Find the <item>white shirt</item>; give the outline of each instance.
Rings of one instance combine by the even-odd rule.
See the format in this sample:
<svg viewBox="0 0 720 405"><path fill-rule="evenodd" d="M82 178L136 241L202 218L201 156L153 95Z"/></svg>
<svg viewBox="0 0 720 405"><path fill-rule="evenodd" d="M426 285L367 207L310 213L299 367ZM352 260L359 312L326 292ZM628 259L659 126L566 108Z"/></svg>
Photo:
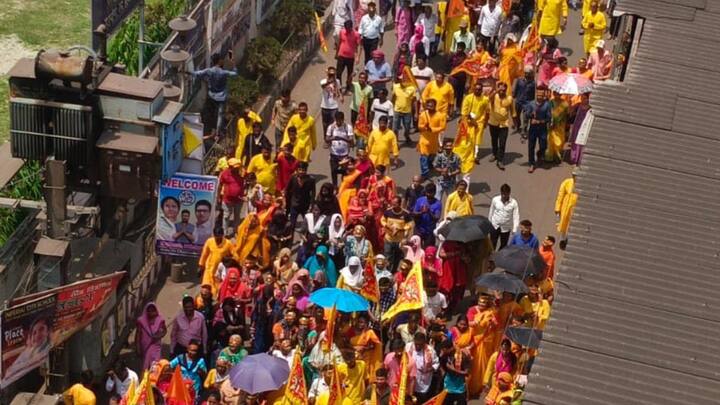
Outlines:
<svg viewBox="0 0 720 405"><path fill-rule="evenodd" d="M488 3L482 7L478 21L478 26L480 26L480 33L486 37L493 37L497 36L503 16L503 12L502 8L498 3L491 11Z"/></svg>
<svg viewBox="0 0 720 405"><path fill-rule="evenodd" d="M349 20L354 21L353 17L352 0L335 0L333 11L334 17L334 25L344 26L345 21Z"/></svg>
<svg viewBox="0 0 720 405"><path fill-rule="evenodd" d="M425 350L417 351L413 342L410 343L406 344L406 351L411 357L412 355L416 368L416 374L414 391L418 393L426 393L430 388L433 372L438 370L439 366L439 359L433 347L428 345ZM431 364L426 365L426 349L428 349L431 353Z"/></svg>
<svg viewBox="0 0 720 405"><path fill-rule="evenodd" d="M329 391L329 385L327 384L322 376L314 379L311 385L308 395L309 399L318 397L322 394Z"/></svg>
<svg viewBox="0 0 720 405"><path fill-rule="evenodd" d="M137 374L133 371L126 367L127 374L127 378L121 382L116 375L112 377L108 377L105 385L106 391L112 393L116 393L122 397L124 397L132 381L134 381L137 388L139 379Z"/></svg>
<svg viewBox="0 0 720 405"><path fill-rule="evenodd" d="M436 27L438 23L437 17L434 13L429 17L426 16L424 12L417 17L416 24L422 25L424 30L424 34L429 40L431 42L435 41L436 35Z"/></svg>
<svg viewBox="0 0 720 405"><path fill-rule="evenodd" d="M436 319L441 312L447 308L448 304L445 296L441 292L437 292L435 296L429 298L423 290L423 294L425 305L423 309L423 315L426 319L431 320Z"/></svg>
<svg viewBox="0 0 720 405"><path fill-rule="evenodd" d="M326 109L338 109L339 105L338 101L336 97L338 93L341 86L339 79L335 78L335 83L328 83L328 79L325 78L320 81L320 83L322 90L321 104L321 108Z"/></svg>
<svg viewBox="0 0 720 405"><path fill-rule="evenodd" d="M453 39L451 47L451 52L457 52L457 44L461 42L465 43L465 49L468 53L471 50L475 49L476 44L475 43L475 35L468 30L464 34L459 30L453 34Z"/></svg>
<svg viewBox="0 0 720 405"><path fill-rule="evenodd" d="M374 99L370 110L374 113L372 125L373 129L379 128L379 118L386 115L389 119L393 117L393 104L389 99L384 102L380 102L378 98ZM388 122L390 121L388 118Z"/></svg>
<svg viewBox="0 0 720 405"><path fill-rule="evenodd" d="M384 32L384 23L382 18L376 14L373 18L368 14L366 14L361 18L358 31L362 38L372 39L376 39L380 37Z"/></svg>
<svg viewBox="0 0 720 405"><path fill-rule="evenodd" d="M289 367L292 368L292 364L295 351L295 349L291 350L289 354L287 356L283 355L282 351L277 349L272 351L272 356L287 361Z"/></svg>
<svg viewBox="0 0 720 405"><path fill-rule="evenodd" d="M520 221L518 201L511 197L507 203L502 202L501 196L499 195L494 197L491 201L488 218L495 228L500 228L501 232L516 232Z"/></svg>
<svg viewBox="0 0 720 405"><path fill-rule="evenodd" d="M330 140L330 151L331 155L335 156L346 157L349 153L350 147L349 143L353 136L353 127L349 124L345 124L342 126L337 126L335 122L328 127L326 135L326 139L340 138L337 140Z"/></svg>
<svg viewBox="0 0 720 405"><path fill-rule="evenodd" d="M433 79L434 73L433 69L427 66L423 70L416 66L411 68L412 73L415 78L418 85L418 94L420 95L430 81Z"/></svg>

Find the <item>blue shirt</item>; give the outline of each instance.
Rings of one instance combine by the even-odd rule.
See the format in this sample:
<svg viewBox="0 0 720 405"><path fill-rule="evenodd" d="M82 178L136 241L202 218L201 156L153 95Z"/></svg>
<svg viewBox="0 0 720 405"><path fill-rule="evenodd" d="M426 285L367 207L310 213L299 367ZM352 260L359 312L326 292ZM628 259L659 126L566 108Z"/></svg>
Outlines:
<svg viewBox="0 0 720 405"><path fill-rule="evenodd" d="M413 214L417 215L415 220L417 233L421 235L426 235L433 232L438 221L442 214L442 205L440 200L436 199L431 204L426 196L418 198L413 208ZM429 210L425 213L421 213L424 206L428 206Z"/></svg>
<svg viewBox="0 0 720 405"><path fill-rule="evenodd" d="M519 233L515 233L509 243L509 245L524 246L530 247L535 249L539 249L539 241L533 233L528 240L523 240L521 233L517 232Z"/></svg>
<svg viewBox="0 0 720 405"><path fill-rule="evenodd" d="M378 67L374 60L370 60L365 66L365 68L368 74L368 81L390 78L392 77L392 73L390 65L386 62L381 62L383 63ZM386 88L385 83L381 83L372 85L375 90Z"/></svg>
<svg viewBox="0 0 720 405"><path fill-rule="evenodd" d="M457 373L451 370L446 367L447 363L452 365L455 362L454 355L446 356L441 361L446 372L444 379L444 389L451 394L462 394L466 392L465 376ZM468 371L470 367L470 362L467 356L462 355L461 370Z"/></svg>
<svg viewBox="0 0 720 405"><path fill-rule="evenodd" d="M200 375L201 369L205 375L207 372L207 368L204 360L201 356L197 361L193 362L188 359L186 354L175 357L170 363L170 367L173 368L180 366L183 378L189 379L193 381L193 385L196 395L199 393L203 383L203 381Z"/></svg>
<svg viewBox="0 0 720 405"><path fill-rule="evenodd" d="M529 102L535 99L535 89L536 85L535 80L528 80L523 77L517 79L513 88L512 93L513 99L520 105L524 105Z"/></svg>
<svg viewBox="0 0 720 405"><path fill-rule="evenodd" d="M552 118L552 111L550 103L546 100L541 106L534 100L526 104L525 112L529 118L544 121L539 124L529 124L533 127L546 127L551 122Z"/></svg>
<svg viewBox="0 0 720 405"><path fill-rule="evenodd" d="M227 97L227 78L238 75L237 70L226 70L218 66L214 66L202 70L193 72L193 77L207 80L208 84L208 95L214 100L220 102L226 101Z"/></svg>

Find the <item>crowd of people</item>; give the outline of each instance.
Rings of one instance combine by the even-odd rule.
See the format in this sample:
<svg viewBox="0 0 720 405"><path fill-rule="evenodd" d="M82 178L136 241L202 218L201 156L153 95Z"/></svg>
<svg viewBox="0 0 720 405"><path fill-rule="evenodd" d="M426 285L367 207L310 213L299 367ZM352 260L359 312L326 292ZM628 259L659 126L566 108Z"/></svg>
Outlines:
<svg viewBox="0 0 720 405"><path fill-rule="evenodd" d="M463 404L478 397L488 405L518 403L536 351L507 339L506 326L524 326L542 330L549 316L554 292L555 236L536 237L530 220L520 218L518 203L505 183L491 202L489 212L477 212L469 189L486 126L491 137L492 161L504 171L506 141L512 129L528 144L528 171L564 160L579 165L583 147L574 141L590 108L588 93L567 95L548 89L552 78L571 72L595 81L609 78L613 61L603 39L607 24L597 0L583 3L582 26L586 56L570 68L556 38L567 26L568 5L565 0L448 2L336 0L333 6L336 66L330 66L319 85L322 96L318 126L306 102L296 103L288 90L275 102L269 127L248 107L238 116L232 152L217 163L222 213L203 246L198 265L201 288L198 296L184 296L180 312L168 324L156 305L148 302L137 322L135 342L143 370L148 370L158 391L164 393L174 369L179 367L196 403L219 404L282 403L284 388L259 394L242 392L230 383L230 370L250 354L267 353L291 363L299 352L310 404L334 403L330 395L334 375L339 374L345 402L383 404L398 403L396 391L404 368L407 372L404 403L422 404L441 393L445 404ZM515 245L536 249L546 263L546 271L525 279L530 293L515 294L474 288L473 277L493 269L493 252ZM369 282L377 283L379 292L365 312L339 313L336 320L308 299L313 292L331 286L362 294ZM439 230L454 220L485 213L493 228L486 239L467 243L444 239ZM415 265L422 269L424 307L383 320L383 316L403 293L404 283ZM234 71L223 69L223 57L213 56L214 66L199 76L209 81L209 102L217 104L220 119L213 137L225 137L221 126L226 80ZM561 184L555 208L561 249L567 242L567 230L576 198L573 175ZM399 184L390 171L398 165L401 127L405 145L416 145L420 168L409 184ZM119 404L138 375L121 362L107 377L106 389ZM329 150L330 179L319 186L309 168L324 164L312 158L318 146ZM381 49L386 27L393 26L398 51L389 59ZM84 404L77 398L86 393L80 383L66 393L69 403ZM447 121L458 119L457 134L447 133ZM171 353L163 353L162 341L169 333ZM351 117L339 110L348 98ZM462 305L469 293L474 305ZM264 134L272 129L274 143ZM404 353L409 361L401 367Z"/></svg>

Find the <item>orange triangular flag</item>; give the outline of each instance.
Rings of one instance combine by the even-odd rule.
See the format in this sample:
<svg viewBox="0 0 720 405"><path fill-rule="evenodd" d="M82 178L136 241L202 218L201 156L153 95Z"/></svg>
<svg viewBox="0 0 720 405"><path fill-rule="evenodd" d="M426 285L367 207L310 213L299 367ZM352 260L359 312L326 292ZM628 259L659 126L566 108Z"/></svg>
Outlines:
<svg viewBox="0 0 720 405"><path fill-rule="evenodd" d="M317 12L315 12L316 28L318 32L320 45L323 51L327 53L328 51L327 43L326 42L322 28L322 24L321 23L320 18Z"/></svg>
<svg viewBox="0 0 720 405"><path fill-rule="evenodd" d="M334 305L327 314L328 319L327 320L326 332L325 336L325 340L322 347L323 351L330 352L334 339L335 320L337 316L337 311Z"/></svg>
<svg viewBox="0 0 720 405"><path fill-rule="evenodd" d="M364 271L364 281L361 292L361 295L370 301L377 303L380 297L379 285L378 284L374 267L371 261L368 261Z"/></svg>
<svg viewBox="0 0 720 405"><path fill-rule="evenodd" d="M370 133L370 127L369 123L367 119L367 113L366 100L364 97L359 106L357 121L354 124L354 131L355 135L360 137L367 138Z"/></svg>
<svg viewBox="0 0 720 405"><path fill-rule="evenodd" d="M444 401L448 391L444 390L443 391L423 404L421 405L441 405L445 402Z"/></svg>
<svg viewBox="0 0 720 405"><path fill-rule="evenodd" d="M424 305L423 300L423 295L424 288L423 284L422 269L419 260L413 266L406 279L401 285L398 292L398 296L395 303L382 315L382 321L390 319L402 312L407 311L422 309Z"/></svg>
<svg viewBox="0 0 720 405"><path fill-rule="evenodd" d="M402 78L402 84L406 86L412 86L416 88L417 90L418 86L418 85L409 65L405 65L403 69Z"/></svg>
<svg viewBox="0 0 720 405"><path fill-rule="evenodd" d="M465 5L463 0L449 0L447 7L446 15L448 19L458 17L464 16L466 12Z"/></svg>
<svg viewBox="0 0 720 405"><path fill-rule="evenodd" d="M465 118L461 118L458 127L458 132L456 138L455 138L453 146L457 146L461 144L468 135L468 126Z"/></svg>
<svg viewBox="0 0 720 405"><path fill-rule="evenodd" d="M188 389L183 380L180 368L178 365L175 369L166 394L166 402L178 405L192 405L192 401Z"/></svg>

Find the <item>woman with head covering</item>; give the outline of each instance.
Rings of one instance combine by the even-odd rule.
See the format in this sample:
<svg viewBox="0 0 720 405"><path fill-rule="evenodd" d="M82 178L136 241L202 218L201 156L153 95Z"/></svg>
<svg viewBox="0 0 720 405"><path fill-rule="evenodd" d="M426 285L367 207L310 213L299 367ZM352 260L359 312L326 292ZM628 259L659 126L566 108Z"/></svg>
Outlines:
<svg viewBox="0 0 720 405"><path fill-rule="evenodd" d="M333 287L336 285L338 276L336 268L333 261L329 258L328 249L324 244L317 247L314 255L307 259L303 267L309 271L310 277L314 279L318 271L322 271L327 279L328 284L327 286Z"/></svg>
<svg viewBox="0 0 720 405"><path fill-rule="evenodd" d="M413 263L420 261L424 258L424 252L421 245L421 238L417 235L413 235L408 241L408 243L404 247L405 253L405 258Z"/></svg>
<svg viewBox="0 0 720 405"><path fill-rule="evenodd" d="M260 353L267 352L273 344L272 327L275 321L275 309L274 286L270 285L265 285L256 296L254 309L252 315L252 326L255 330L255 334L253 340L253 353Z"/></svg>
<svg viewBox="0 0 720 405"><path fill-rule="evenodd" d="M580 103L575 108L575 113L570 135L568 142L570 143L571 147L568 159L568 162L574 165L579 165L581 162L582 154L584 146L576 143L577 137L584 120L591 108L590 103L590 96L588 93L580 95Z"/></svg>
<svg viewBox="0 0 720 405"><path fill-rule="evenodd" d="M279 252L276 259L273 264L275 274L277 275L279 282L283 285L288 285L290 281L298 270L298 266L291 258L291 251L288 247L283 247Z"/></svg>
<svg viewBox="0 0 720 405"><path fill-rule="evenodd" d="M364 189L360 189L357 193L357 195L351 198L347 213L346 221L350 226L359 225L364 225L366 221L366 217L368 216L368 191Z"/></svg>
<svg viewBox="0 0 720 405"><path fill-rule="evenodd" d="M448 298L448 307L453 308L461 300L467 281L466 269L470 259L469 255L466 255L466 247L463 243L454 241L445 241L442 245L439 255L442 260L442 274L439 281L439 288Z"/></svg>
<svg viewBox="0 0 720 405"><path fill-rule="evenodd" d="M559 44L557 39L553 37L544 39L544 46L540 53L538 72L536 83L538 87L547 87L554 70L557 66L559 58L563 56L562 52L558 47Z"/></svg>
<svg viewBox="0 0 720 405"><path fill-rule="evenodd" d="M218 302L224 302L228 297L238 301L243 300L248 300L250 297L251 291L247 285L241 280L241 274L239 269L233 267L229 269L227 275L221 285L218 295Z"/></svg>
<svg viewBox="0 0 720 405"><path fill-rule="evenodd" d="M430 53L430 43L429 39L425 34L424 26L420 23L416 23L414 30L414 34L410 40L409 48L411 53L414 57L414 61L419 57L427 58Z"/></svg>
<svg viewBox="0 0 720 405"><path fill-rule="evenodd" d="M409 46L407 42L403 42L400 46L394 57L392 66L392 70L394 77L400 76L403 72L405 66L411 67L412 63L412 53Z"/></svg>
<svg viewBox="0 0 720 405"><path fill-rule="evenodd" d="M297 271L293 277L289 282L288 285L291 285L295 283L299 283L304 290L309 293L313 288L312 280L310 274L308 270L304 268L302 268Z"/></svg>
<svg viewBox="0 0 720 405"><path fill-rule="evenodd" d="M304 226L303 233L305 236L305 238L314 237L321 233L327 227L327 223L326 219L328 218L324 213L323 215L320 208L317 203L312 203L309 211L304 216Z"/></svg>
<svg viewBox="0 0 720 405"><path fill-rule="evenodd" d="M410 0L401 0L401 5L397 11L395 17L395 25L397 44L404 44L408 43L412 35L413 24L412 23L412 11L410 7Z"/></svg>
<svg viewBox="0 0 720 405"><path fill-rule="evenodd" d="M270 256L274 256L280 249L290 247L292 242L293 230L291 229L291 225L284 210L278 209L272 214L272 218L267 230L267 235L270 241Z"/></svg>
<svg viewBox="0 0 720 405"><path fill-rule="evenodd" d="M237 234L236 243L232 253L235 259L239 263L243 263L247 257L251 255L258 259L262 266L268 266L270 259L270 242L266 237L266 231L257 214L251 212L238 227Z"/></svg>
<svg viewBox="0 0 720 405"><path fill-rule="evenodd" d="M484 373L483 381L485 385L495 387L497 383L497 376L501 373L507 373L513 376L516 370L517 364L517 359L511 350L512 345L509 339L506 338L502 340L499 350L492 354L488 361L486 369Z"/></svg>
<svg viewBox="0 0 720 405"><path fill-rule="evenodd" d="M522 76L523 70L522 49L518 46L516 36L513 34L508 34L505 39L505 44L499 54L498 81L505 83L508 89L512 89L512 87L514 80Z"/></svg>
<svg viewBox="0 0 720 405"><path fill-rule="evenodd" d="M318 194L316 198L316 203L320 209L320 213L326 216L330 216L340 212L340 208L337 196L335 194L335 188L332 183L328 182L322 184Z"/></svg>
<svg viewBox="0 0 720 405"><path fill-rule="evenodd" d="M154 302L149 302L144 308L142 315L137 319L136 326L136 334L135 341L137 345L137 352L143 359L143 369L149 370L153 363L161 359L161 341L167 332L166 324L164 319L160 314Z"/></svg>
<svg viewBox="0 0 720 405"><path fill-rule="evenodd" d="M358 293L361 291L364 281L363 268L360 260L358 257L354 256L348 259L348 265L341 269L337 287Z"/></svg>
<svg viewBox="0 0 720 405"><path fill-rule="evenodd" d="M442 264L441 260L437 256L437 248L431 245L426 247L424 251L424 255L421 263L424 275L426 280L432 280L436 283L440 282L439 281L439 275L442 271Z"/></svg>
<svg viewBox="0 0 720 405"><path fill-rule="evenodd" d="M227 297L222 301L222 305L216 312L213 321L213 328L214 334L222 347L226 345L230 336L236 334L245 334L245 313L244 306L240 305L231 297Z"/></svg>
<svg viewBox="0 0 720 405"><path fill-rule="evenodd" d="M345 240L345 225L341 214L337 213L332 215L328 229L328 238L327 243L329 247L329 255L335 264L336 268L344 265L345 260L343 251Z"/></svg>
<svg viewBox="0 0 720 405"><path fill-rule="evenodd" d="M360 225L356 225L353 229L353 233L347 236L345 242L345 250L346 264L347 266L347 261L350 257L355 256L361 260L362 266L364 266L367 260L372 254L372 248L370 243L366 237L366 230L364 226Z"/></svg>
<svg viewBox="0 0 720 405"><path fill-rule="evenodd" d="M570 111L570 106L560 93L553 92L553 97L549 100L550 104L552 121L551 121L548 135L546 152L544 157L547 162L560 163L562 159L563 149L566 142L567 134L567 129Z"/></svg>
<svg viewBox="0 0 720 405"><path fill-rule="evenodd" d="M295 300L295 306L301 313L305 311L309 303L309 294L303 283L297 280L288 285L287 291L284 297L284 302L288 303L291 298Z"/></svg>

